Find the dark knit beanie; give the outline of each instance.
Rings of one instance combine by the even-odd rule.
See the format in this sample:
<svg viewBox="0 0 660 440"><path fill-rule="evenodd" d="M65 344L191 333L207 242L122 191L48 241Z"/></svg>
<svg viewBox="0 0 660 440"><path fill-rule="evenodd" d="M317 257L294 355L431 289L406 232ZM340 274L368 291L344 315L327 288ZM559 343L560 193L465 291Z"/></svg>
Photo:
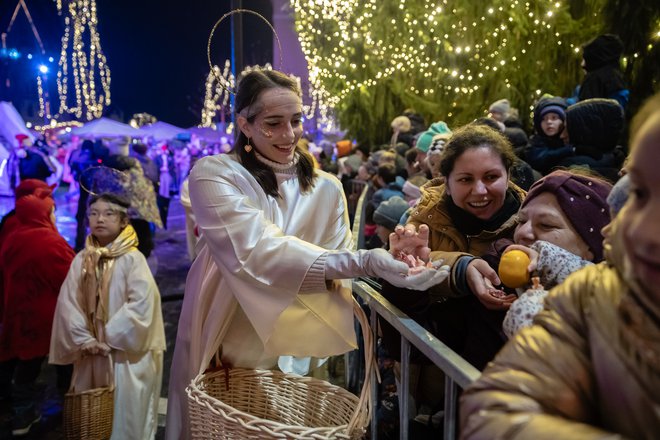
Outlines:
<svg viewBox="0 0 660 440"><path fill-rule="evenodd" d="M603 34L595 38L583 46L583 58L585 62L585 69L589 72L600 68L607 65L618 65L620 58L623 54L624 48L623 42L617 35L611 34Z"/></svg>
<svg viewBox="0 0 660 440"><path fill-rule="evenodd" d="M399 224L399 221L410 205L402 198L398 196L394 196L387 200L380 203L373 215L373 220L375 224L380 225L392 230Z"/></svg>
<svg viewBox="0 0 660 440"><path fill-rule="evenodd" d="M549 113L553 113L557 114L562 121L565 121L565 108L562 107L558 105L549 105L542 108L540 114L540 118L542 119L545 115Z"/></svg>
<svg viewBox="0 0 660 440"><path fill-rule="evenodd" d="M603 237L600 230L610 222L610 211L607 201L607 197L612 188L611 184L599 178L575 174L567 171L559 170L551 173L533 184L522 204L521 209L525 207L529 202L542 193L549 192L555 195L559 205L574 228L587 245L594 255L594 262L600 262L603 258Z"/></svg>

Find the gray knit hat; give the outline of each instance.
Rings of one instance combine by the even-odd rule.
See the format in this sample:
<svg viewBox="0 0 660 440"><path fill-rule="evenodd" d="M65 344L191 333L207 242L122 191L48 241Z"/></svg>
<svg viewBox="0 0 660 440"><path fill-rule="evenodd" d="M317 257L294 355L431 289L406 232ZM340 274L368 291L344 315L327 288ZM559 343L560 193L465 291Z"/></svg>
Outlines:
<svg viewBox="0 0 660 440"><path fill-rule="evenodd" d="M506 99L501 99L492 103L489 107L488 111L491 113L498 113L502 114L506 116L510 113L511 107L510 102Z"/></svg>
<svg viewBox="0 0 660 440"><path fill-rule="evenodd" d="M607 202L610 208L610 212L612 217L616 216L625 204L628 198L630 183L629 175L625 175L614 185L609 194L607 198Z"/></svg>
<svg viewBox="0 0 660 440"><path fill-rule="evenodd" d="M410 205L402 198L398 196L394 196L389 199L380 203L380 204L373 214L373 219L374 223L392 230L399 224L399 221Z"/></svg>

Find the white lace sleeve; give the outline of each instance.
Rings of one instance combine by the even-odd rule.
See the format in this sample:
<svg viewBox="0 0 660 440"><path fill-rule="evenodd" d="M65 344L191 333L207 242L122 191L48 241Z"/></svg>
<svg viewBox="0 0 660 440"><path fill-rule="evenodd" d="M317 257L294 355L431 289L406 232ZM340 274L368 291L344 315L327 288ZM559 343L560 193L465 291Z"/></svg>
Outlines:
<svg viewBox="0 0 660 440"><path fill-rule="evenodd" d="M593 263L578 256L560 247L545 241L538 241L530 247L539 253L539 257L537 267L539 274L541 284L548 290L564 281L569 275L578 270Z"/></svg>

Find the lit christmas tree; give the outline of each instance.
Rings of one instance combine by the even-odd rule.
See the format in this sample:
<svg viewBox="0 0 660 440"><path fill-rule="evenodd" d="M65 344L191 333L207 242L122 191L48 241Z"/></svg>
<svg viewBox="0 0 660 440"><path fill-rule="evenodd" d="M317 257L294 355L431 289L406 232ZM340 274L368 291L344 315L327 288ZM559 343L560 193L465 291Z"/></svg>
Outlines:
<svg viewBox="0 0 660 440"><path fill-rule="evenodd" d="M520 118L527 120L534 103L543 92L566 97L582 79L580 45L606 30L598 17L607 0L587 0L580 2L568 2L543 0L485 1L449 0L436 1L424 0L291 0L296 16L296 28L309 66L310 81L323 99L324 105L335 109L342 127L359 140L373 144L386 141L391 134L390 121L409 107L423 115L428 123L443 120L456 127L484 114L489 104L497 99L506 98L520 110Z"/></svg>
<svg viewBox="0 0 660 440"><path fill-rule="evenodd" d="M110 104L110 71L101 47L99 35L97 28L98 22L96 4L96 0L57 0L58 13L62 14L64 3L65 10L64 24L65 24L57 81L60 100L59 114L71 114L80 119L90 120L101 116L104 108Z"/></svg>

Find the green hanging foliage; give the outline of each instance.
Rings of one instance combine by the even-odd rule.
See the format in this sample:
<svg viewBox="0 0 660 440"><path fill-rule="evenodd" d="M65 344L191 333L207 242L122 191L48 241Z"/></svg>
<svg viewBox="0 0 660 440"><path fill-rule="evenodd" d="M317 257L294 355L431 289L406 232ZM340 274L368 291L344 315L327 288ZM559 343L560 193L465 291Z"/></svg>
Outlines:
<svg viewBox="0 0 660 440"><path fill-rule="evenodd" d="M341 126L361 143L376 144L386 142L391 134L390 121L406 109L412 109L424 116L427 124L442 120L455 127L485 115L488 105L497 99L506 98L518 109L524 122L529 121L531 109L539 96L545 93L567 97L582 80L580 45L609 29L606 22L598 18L609 3L618 3L621 10L630 2L623 0L584 0L565 2L543 0L487 1L448 0L439 1L417 0L291 0L296 16L296 26L310 69L310 79L316 88L322 90L329 105L333 107ZM637 22L630 20L627 25L633 29ZM653 22L644 29L653 28L657 23ZM648 34L639 41L650 41ZM644 0L650 5L658 0Z"/></svg>

